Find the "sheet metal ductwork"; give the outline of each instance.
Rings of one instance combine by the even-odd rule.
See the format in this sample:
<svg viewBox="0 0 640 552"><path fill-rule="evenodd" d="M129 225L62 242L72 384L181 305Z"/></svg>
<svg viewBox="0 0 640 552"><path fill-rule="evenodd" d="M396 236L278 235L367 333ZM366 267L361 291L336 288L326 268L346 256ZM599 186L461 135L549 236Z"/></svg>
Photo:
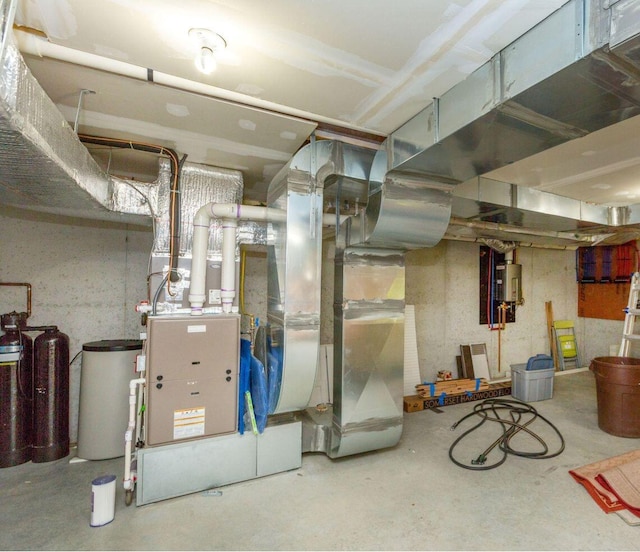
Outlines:
<svg viewBox="0 0 640 552"><path fill-rule="evenodd" d="M450 219L452 186L423 175L388 170L387 150L381 149L376 154L370 170L367 207L359 215L348 218L340 228L336 244L334 302L334 370L333 407L331 423L311 411L309 415L317 420L318 430L311 435L308 447L312 450L321 450L334 458L394 446L402 435L403 413L402 407L404 356L405 259L406 250L433 246L442 239Z"/></svg>
<svg viewBox="0 0 640 552"><path fill-rule="evenodd" d="M389 172L385 150L373 151L328 141L313 142L296 156L288 168L271 183L269 206L287 211L287 224L274 225L275 244L270 250L270 321L273 333L285 340L284 372L295 370L300 376L305 373L306 383L297 405L286 403L288 408L299 408L307 403L312 387L317 355L320 299L310 281L304 289L300 284L305 274L312 275L319 267L320 245L319 224L314 213L323 200L321 191L326 188L339 209L343 198L368 198L365 209L347 218L337 229L334 293L334 351L333 406L322 413L313 408L306 409L303 427L303 450L324 452L334 458L394 446L402 434L403 353L404 349L404 253L409 249L432 246L439 242L449 223L452 186L417 175ZM301 316L301 309L293 307L301 298L296 290L303 290L308 311ZM300 210L290 215L293 204ZM301 204L305 214L299 220ZM307 354L301 354L304 340ZM308 333L298 335L301 328Z"/></svg>
<svg viewBox="0 0 640 552"><path fill-rule="evenodd" d="M283 369L280 396L275 413L300 410L306 407L313 388L319 348L320 322L320 299L323 192L325 185L336 184L361 186L367 181L374 152L339 142L314 140L301 149L271 182L268 192L268 207L286 211L286 222L272 222L273 240L268 248L268 318L273 346L280 349Z"/></svg>
<svg viewBox="0 0 640 552"><path fill-rule="evenodd" d="M404 250L435 245L450 226L454 186L490 171L640 113L640 83L634 59L635 40L629 40L632 26L626 25L623 38L601 2L571 1L499 54L391 135L374 162L369 183L367 209L358 217L350 217L341 228L336 253L334 380L334 402L332 430L314 433L310 447L336 457L397 444L402 428L402 341L404 318ZM606 209L582 209L567 216L549 209L548 197L539 196L539 212L551 217L564 231L576 226L596 226L620 214ZM540 220L518 207L535 207L535 202L517 202L517 193L511 188L510 202L501 210L512 215L509 219L513 231L522 223L542 227L552 219ZM471 216L496 214L496 207L467 191L465 205L463 192L456 203L460 212L470 206L479 210ZM472 228L457 216L458 228L482 233L483 238L497 237L489 225ZM538 229L538 237L563 240L562 232ZM638 19L638 9L623 14ZM612 9L626 11L627 2ZM583 239L574 231L573 243Z"/></svg>
<svg viewBox="0 0 640 552"><path fill-rule="evenodd" d="M640 114L640 75L638 62L640 15L631 2L620 1L605 10L601 1L573 0L497 54L458 85L451 89L390 136L390 165L392 169L429 175L440 180L462 182L562 143ZM626 18L632 19L622 37L614 22ZM635 25L635 34L627 37Z"/></svg>
<svg viewBox="0 0 640 552"><path fill-rule="evenodd" d="M573 0L500 52L461 83L448 91L390 136L387 145L390 169L454 184L462 183L524 158L640 114L640 10L634 1ZM612 230L621 225L637 224L640 220L640 208L634 204L623 213L618 210L580 205L578 210L560 197L520 188L518 201L505 205L503 198L494 203L491 196L504 197L497 185L494 192L474 195L469 187L461 194L454 191L453 214L457 217L523 227L533 219L535 228L543 225L550 230L579 230L607 226ZM509 190L510 200L516 195ZM553 212L544 211L551 206Z"/></svg>

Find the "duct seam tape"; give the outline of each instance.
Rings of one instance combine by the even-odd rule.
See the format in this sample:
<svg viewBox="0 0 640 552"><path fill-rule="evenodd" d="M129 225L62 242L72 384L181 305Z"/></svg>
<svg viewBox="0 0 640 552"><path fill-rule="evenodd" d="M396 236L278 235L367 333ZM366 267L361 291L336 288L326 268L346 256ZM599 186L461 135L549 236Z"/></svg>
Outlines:
<svg viewBox="0 0 640 552"><path fill-rule="evenodd" d="M91 510L91 519L90 526L95 527L103 526L113 521L115 513L116 475L106 475L97 478L92 481Z"/></svg>

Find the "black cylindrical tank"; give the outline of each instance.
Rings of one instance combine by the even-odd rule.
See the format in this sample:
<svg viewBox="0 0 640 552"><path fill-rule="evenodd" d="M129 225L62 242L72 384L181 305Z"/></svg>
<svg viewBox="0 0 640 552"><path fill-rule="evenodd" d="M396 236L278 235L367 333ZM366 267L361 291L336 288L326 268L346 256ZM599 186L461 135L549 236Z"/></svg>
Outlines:
<svg viewBox="0 0 640 552"><path fill-rule="evenodd" d="M45 329L44 333L37 336L34 342L34 430L32 456L32 462L46 462L63 458L69 454L69 337L53 326Z"/></svg>
<svg viewBox="0 0 640 552"><path fill-rule="evenodd" d="M5 325L4 314L2 327L6 333L0 337L0 403L0 468L15 466L31 460L33 435L32 430L33 382L33 340L16 325ZM19 358L14 359L9 350L18 349ZM13 360L6 361L7 356Z"/></svg>

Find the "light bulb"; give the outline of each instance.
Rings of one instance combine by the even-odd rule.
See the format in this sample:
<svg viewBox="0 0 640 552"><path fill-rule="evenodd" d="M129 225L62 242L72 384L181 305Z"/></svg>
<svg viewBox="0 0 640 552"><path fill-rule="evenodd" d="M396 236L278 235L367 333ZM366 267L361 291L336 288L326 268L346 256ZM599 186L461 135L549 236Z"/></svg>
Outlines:
<svg viewBox="0 0 640 552"><path fill-rule="evenodd" d="M216 68L217 64L214 55L214 51L210 48L206 46L202 46L195 59L195 65L197 69L201 72L205 74L209 74L213 72Z"/></svg>

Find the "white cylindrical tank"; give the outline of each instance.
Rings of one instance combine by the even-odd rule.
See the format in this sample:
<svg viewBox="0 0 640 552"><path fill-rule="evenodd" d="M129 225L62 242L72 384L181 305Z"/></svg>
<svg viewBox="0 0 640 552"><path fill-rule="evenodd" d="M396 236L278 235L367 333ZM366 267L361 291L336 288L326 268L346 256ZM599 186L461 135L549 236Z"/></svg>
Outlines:
<svg viewBox="0 0 640 552"><path fill-rule="evenodd" d="M103 340L84 344L83 349L80 385L78 431L78 457L87 460L99 460L124 456L125 434L128 426L129 404L129 381L137 376L135 369L137 356L141 351L143 343L139 340Z"/></svg>

